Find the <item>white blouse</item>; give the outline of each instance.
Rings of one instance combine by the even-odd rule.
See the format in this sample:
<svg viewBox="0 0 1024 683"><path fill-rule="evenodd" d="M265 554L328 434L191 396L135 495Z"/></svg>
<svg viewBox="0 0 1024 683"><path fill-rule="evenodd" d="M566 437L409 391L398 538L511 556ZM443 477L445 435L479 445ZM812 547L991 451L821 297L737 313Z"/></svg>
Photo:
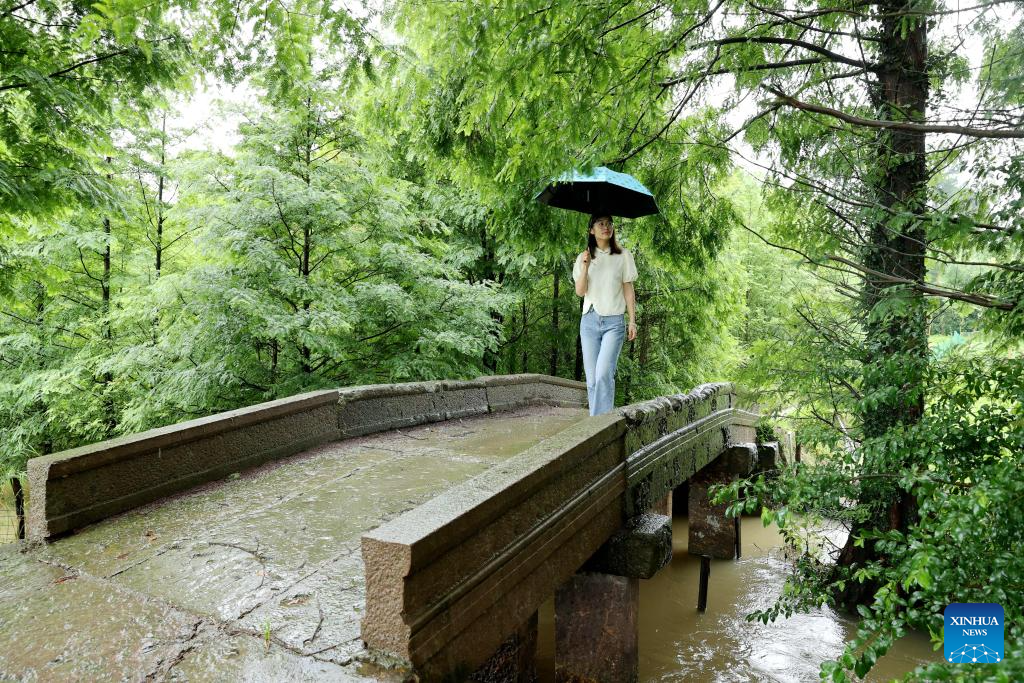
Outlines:
<svg viewBox="0 0 1024 683"><path fill-rule="evenodd" d="M625 314L626 306L622 284L635 281L638 275L633 256L628 249L621 247L621 254L613 254L608 250L596 249L587 273L587 291L584 297L582 314L586 314L592 305L601 316ZM573 272L573 280L578 283L582 273L582 253L576 257Z"/></svg>

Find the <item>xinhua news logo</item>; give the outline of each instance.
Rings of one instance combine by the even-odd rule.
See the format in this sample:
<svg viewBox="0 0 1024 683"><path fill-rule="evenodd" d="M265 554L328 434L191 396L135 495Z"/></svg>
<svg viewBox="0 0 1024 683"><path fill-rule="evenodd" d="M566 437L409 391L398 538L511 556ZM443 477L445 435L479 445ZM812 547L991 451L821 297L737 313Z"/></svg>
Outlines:
<svg viewBox="0 0 1024 683"><path fill-rule="evenodd" d="M994 603L951 603L944 611L944 655L947 661L954 663L996 663L1001 661L1004 655L1004 611L1000 604Z"/></svg>

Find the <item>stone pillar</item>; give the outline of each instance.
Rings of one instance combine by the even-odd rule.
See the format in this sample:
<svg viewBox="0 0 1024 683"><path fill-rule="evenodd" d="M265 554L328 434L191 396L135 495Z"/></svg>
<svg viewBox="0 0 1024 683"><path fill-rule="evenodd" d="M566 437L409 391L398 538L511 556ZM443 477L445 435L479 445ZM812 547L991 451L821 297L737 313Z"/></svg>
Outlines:
<svg viewBox="0 0 1024 683"><path fill-rule="evenodd" d="M689 530L689 553L695 555L707 555L716 559L733 559L736 555L736 528L734 519L725 517L726 504L712 505L708 497L708 489L714 484L722 484L750 474L757 464L758 452L755 444L739 444L727 448L722 454L699 471L690 479L688 508Z"/></svg>
<svg viewBox="0 0 1024 683"><path fill-rule="evenodd" d="M673 515L673 492L669 491L667 495L661 500L654 504L649 511L651 513L666 516L671 519Z"/></svg>
<svg viewBox="0 0 1024 683"><path fill-rule="evenodd" d="M635 683L638 679L638 620L639 578L599 573L579 573L570 578L555 593L555 683L577 683L582 681L597 683Z"/></svg>
<svg viewBox="0 0 1024 683"><path fill-rule="evenodd" d="M758 461L757 470L763 472L768 472L773 471L779 468L782 462L779 442L770 442L757 445L758 453Z"/></svg>
<svg viewBox="0 0 1024 683"><path fill-rule="evenodd" d="M662 514L645 513L632 518L600 547L575 576L566 581L555 593L555 681L561 683L634 683L638 676L638 613L639 579L652 577L672 560L672 519Z"/></svg>
<svg viewBox="0 0 1024 683"><path fill-rule="evenodd" d="M504 641L490 658L467 679L476 683L537 683L536 654L538 635L538 615L535 611L532 616L514 633Z"/></svg>

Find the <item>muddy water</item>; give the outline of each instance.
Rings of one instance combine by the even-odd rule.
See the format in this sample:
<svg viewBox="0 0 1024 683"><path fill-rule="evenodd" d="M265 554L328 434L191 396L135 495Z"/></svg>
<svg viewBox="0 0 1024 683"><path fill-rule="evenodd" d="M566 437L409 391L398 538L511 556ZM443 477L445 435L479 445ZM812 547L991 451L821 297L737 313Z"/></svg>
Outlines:
<svg viewBox="0 0 1024 683"><path fill-rule="evenodd" d="M759 518L744 518L741 535L743 559L736 561L712 561L706 613L696 611L700 559L687 553L687 519L674 518L673 562L650 580L641 581L640 601L639 666L640 681L734 682L758 681L788 683L819 680L819 664L840 655L847 640L855 634L855 621L826 608L811 614L801 614L766 625L745 620L745 614L771 606L787 574L780 534L773 528L765 529ZM885 681L898 678L921 663L938 660L926 634L912 633L901 640L873 669L867 681ZM553 605L551 600L541 608L538 661L541 682L553 682Z"/></svg>

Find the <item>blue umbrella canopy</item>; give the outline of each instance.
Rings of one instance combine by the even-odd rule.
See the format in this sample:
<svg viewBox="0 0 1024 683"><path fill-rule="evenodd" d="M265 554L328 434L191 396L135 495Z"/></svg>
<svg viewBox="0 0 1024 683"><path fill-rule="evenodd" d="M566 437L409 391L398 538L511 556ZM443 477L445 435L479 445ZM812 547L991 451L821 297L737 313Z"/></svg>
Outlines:
<svg viewBox="0 0 1024 683"><path fill-rule="evenodd" d="M562 175L534 197L537 201L554 207L567 209L589 214L602 214L630 218L660 213L651 192L632 176L600 166L589 173L574 171Z"/></svg>

